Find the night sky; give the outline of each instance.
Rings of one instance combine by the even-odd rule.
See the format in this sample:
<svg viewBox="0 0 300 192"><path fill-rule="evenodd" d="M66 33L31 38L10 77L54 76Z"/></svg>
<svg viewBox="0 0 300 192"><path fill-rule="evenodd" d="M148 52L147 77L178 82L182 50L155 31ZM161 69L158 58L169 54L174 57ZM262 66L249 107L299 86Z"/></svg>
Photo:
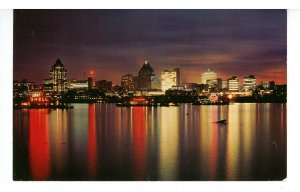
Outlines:
<svg viewBox="0 0 300 192"><path fill-rule="evenodd" d="M68 71L68 79L86 79L89 70L94 69L96 80L112 80L114 84L119 84L123 74L130 73L136 76L144 61L147 60L154 69L156 75L160 76L161 70L180 67L182 82L201 83L201 74L208 68L218 73L219 78L226 79L236 74L240 79L253 73L257 77L257 82L275 80L276 84L286 83L287 27L287 15L286 10L14 10L14 80L27 79L41 84L44 79L49 78L49 70L59 56Z"/></svg>

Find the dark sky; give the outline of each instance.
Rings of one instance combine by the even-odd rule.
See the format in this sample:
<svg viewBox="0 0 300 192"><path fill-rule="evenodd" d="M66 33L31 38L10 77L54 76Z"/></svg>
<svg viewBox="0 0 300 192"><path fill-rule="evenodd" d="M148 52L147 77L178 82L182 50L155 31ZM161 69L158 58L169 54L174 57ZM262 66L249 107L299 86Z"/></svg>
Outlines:
<svg viewBox="0 0 300 192"><path fill-rule="evenodd" d="M279 84L286 83L287 27L287 15L286 10L15 10L14 15L14 80L26 79L40 83L49 76L49 70L59 56L68 71L68 78L86 79L89 70L94 69L97 80L105 79L112 80L114 84L119 84L123 74L130 73L136 75L143 64L144 60L148 60L155 71L155 75L160 75L162 70L177 67L181 68L182 82L201 82L201 74L208 68L218 73L219 77L225 79L236 74L240 79L253 73L257 78L257 82L273 80Z"/></svg>

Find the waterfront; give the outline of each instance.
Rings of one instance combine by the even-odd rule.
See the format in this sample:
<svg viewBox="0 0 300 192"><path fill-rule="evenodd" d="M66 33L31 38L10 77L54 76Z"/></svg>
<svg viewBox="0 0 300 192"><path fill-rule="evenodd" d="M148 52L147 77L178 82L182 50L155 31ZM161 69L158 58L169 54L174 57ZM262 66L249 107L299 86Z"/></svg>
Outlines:
<svg viewBox="0 0 300 192"><path fill-rule="evenodd" d="M26 109L14 110L14 147L14 180L123 180L127 181L136 180L197 180L201 181L214 180L283 180L286 176L286 104L263 104L249 103L220 106L194 106L190 104L182 104L177 107L117 107L113 104L102 104L74 104L74 109L63 110L39 109ZM227 119L227 124L221 124L213 123L221 119Z"/></svg>

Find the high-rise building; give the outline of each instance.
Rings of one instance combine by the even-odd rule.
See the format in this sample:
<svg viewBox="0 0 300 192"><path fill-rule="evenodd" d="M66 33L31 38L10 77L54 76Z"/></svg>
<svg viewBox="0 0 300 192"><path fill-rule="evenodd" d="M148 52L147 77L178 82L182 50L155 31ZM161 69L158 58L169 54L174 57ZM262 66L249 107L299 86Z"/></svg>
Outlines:
<svg viewBox="0 0 300 192"><path fill-rule="evenodd" d="M202 81L201 79L202 84L207 84L207 80L217 79L217 73L214 72L209 69L206 69L208 70L203 73L202 74Z"/></svg>
<svg viewBox="0 0 300 192"><path fill-rule="evenodd" d="M51 68L50 73L50 78L45 80L44 82L44 86L46 89L47 90L53 92L51 93L60 94L66 91L67 87L67 71L66 69L59 58L58 58L55 63Z"/></svg>
<svg viewBox="0 0 300 192"><path fill-rule="evenodd" d="M180 86L180 72L179 68L175 68L172 70L164 70L161 74L161 88L164 92L169 89L173 86Z"/></svg>
<svg viewBox="0 0 300 192"><path fill-rule="evenodd" d="M88 89L93 89L95 86L95 74L93 70L91 70L89 71L88 84Z"/></svg>
<svg viewBox="0 0 300 192"><path fill-rule="evenodd" d="M225 90L228 88L228 81L226 80L222 80L222 89Z"/></svg>
<svg viewBox="0 0 300 192"><path fill-rule="evenodd" d="M208 87L210 91L218 91L222 89L222 80L221 78L217 78L215 79L211 79L207 80Z"/></svg>
<svg viewBox="0 0 300 192"><path fill-rule="evenodd" d="M96 82L96 87L101 91L108 92L106 91L111 91L112 89L112 81L102 80Z"/></svg>
<svg viewBox="0 0 300 192"><path fill-rule="evenodd" d="M227 80L228 82L228 90L231 91L239 91L239 78L237 76L233 76Z"/></svg>
<svg viewBox="0 0 300 192"><path fill-rule="evenodd" d="M248 77L244 77L243 80L243 90L244 90L246 91L255 89L256 85L256 79L254 75L249 75Z"/></svg>
<svg viewBox="0 0 300 192"><path fill-rule="evenodd" d="M155 76L153 68L151 67L149 62L146 60L143 65L141 69L139 70L138 79L138 89L143 90L150 90L151 88L151 76Z"/></svg>
<svg viewBox="0 0 300 192"><path fill-rule="evenodd" d="M155 90L161 89L161 81L160 77L156 76L151 76L151 89L157 89Z"/></svg>
<svg viewBox="0 0 300 192"><path fill-rule="evenodd" d="M134 80L134 76L131 74L126 74L122 76L121 84L122 88L128 91L131 91L135 89Z"/></svg>

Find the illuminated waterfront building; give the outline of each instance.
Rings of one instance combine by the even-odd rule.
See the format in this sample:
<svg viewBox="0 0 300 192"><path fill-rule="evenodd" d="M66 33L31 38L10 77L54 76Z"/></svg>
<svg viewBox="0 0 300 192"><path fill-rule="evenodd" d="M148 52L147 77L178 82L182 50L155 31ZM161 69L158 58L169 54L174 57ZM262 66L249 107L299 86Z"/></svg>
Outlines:
<svg viewBox="0 0 300 192"><path fill-rule="evenodd" d="M146 60L143 65L141 69L139 70L138 77L138 89L141 90L151 90L151 76L155 76L153 68L151 67L149 62Z"/></svg>
<svg viewBox="0 0 300 192"><path fill-rule="evenodd" d="M254 75L249 75L248 77L244 77L243 80L243 90L246 91L250 90L254 90L256 86L256 79Z"/></svg>
<svg viewBox="0 0 300 192"><path fill-rule="evenodd" d="M185 89L183 90L197 90L197 85L199 84L195 83L182 83L179 85Z"/></svg>
<svg viewBox="0 0 300 192"><path fill-rule="evenodd" d="M44 80L44 88L45 90L55 94L61 94L61 93L66 91L67 89L67 71L66 69L59 58L58 58L55 63L51 68L50 73L50 78Z"/></svg>
<svg viewBox="0 0 300 192"><path fill-rule="evenodd" d="M275 88L275 82L273 81L266 82L262 81L261 83L261 87L262 87L266 90L274 90Z"/></svg>
<svg viewBox="0 0 300 192"><path fill-rule="evenodd" d="M99 90L104 92L108 92L112 90L112 81L102 80L96 82L96 86Z"/></svg>
<svg viewBox="0 0 300 192"><path fill-rule="evenodd" d="M151 76L151 89L157 89L155 90L161 89L161 81L160 77L156 76Z"/></svg>
<svg viewBox="0 0 300 192"><path fill-rule="evenodd" d="M228 81L226 80L222 80L222 89L225 90L228 88Z"/></svg>
<svg viewBox="0 0 300 192"><path fill-rule="evenodd" d="M14 81L13 84L13 96L16 97L27 97L29 95L30 91L35 90L36 90L38 85L37 86L34 82L30 82L25 79L24 79L20 82Z"/></svg>
<svg viewBox="0 0 300 192"><path fill-rule="evenodd" d="M239 78L237 76L233 76L227 80L228 82L228 90L231 91L239 91L239 83L240 85L239 80Z"/></svg>
<svg viewBox="0 0 300 192"><path fill-rule="evenodd" d="M126 90L127 91L131 91L135 89L135 87L134 76L131 74L126 74L122 76L121 84L122 88Z"/></svg>
<svg viewBox="0 0 300 192"><path fill-rule="evenodd" d="M87 90L88 88L88 80L74 80L76 79L68 81L68 89L71 90Z"/></svg>
<svg viewBox="0 0 300 192"><path fill-rule="evenodd" d="M179 68L175 68L172 70L164 70L161 74L161 87L162 91L165 91L169 89L174 86L179 86L180 84L180 72Z"/></svg>
<svg viewBox="0 0 300 192"><path fill-rule="evenodd" d="M222 89L222 79L218 78L214 79L211 79L207 80L208 87L210 91L218 91Z"/></svg>
<svg viewBox="0 0 300 192"><path fill-rule="evenodd" d="M202 76L201 80L202 84L207 84L207 81L210 80L217 79L217 73L214 72L209 69L206 70L208 71L203 72L201 78Z"/></svg>
<svg viewBox="0 0 300 192"><path fill-rule="evenodd" d="M89 71L88 84L88 89L93 89L95 86L95 74L93 70L91 70Z"/></svg>

